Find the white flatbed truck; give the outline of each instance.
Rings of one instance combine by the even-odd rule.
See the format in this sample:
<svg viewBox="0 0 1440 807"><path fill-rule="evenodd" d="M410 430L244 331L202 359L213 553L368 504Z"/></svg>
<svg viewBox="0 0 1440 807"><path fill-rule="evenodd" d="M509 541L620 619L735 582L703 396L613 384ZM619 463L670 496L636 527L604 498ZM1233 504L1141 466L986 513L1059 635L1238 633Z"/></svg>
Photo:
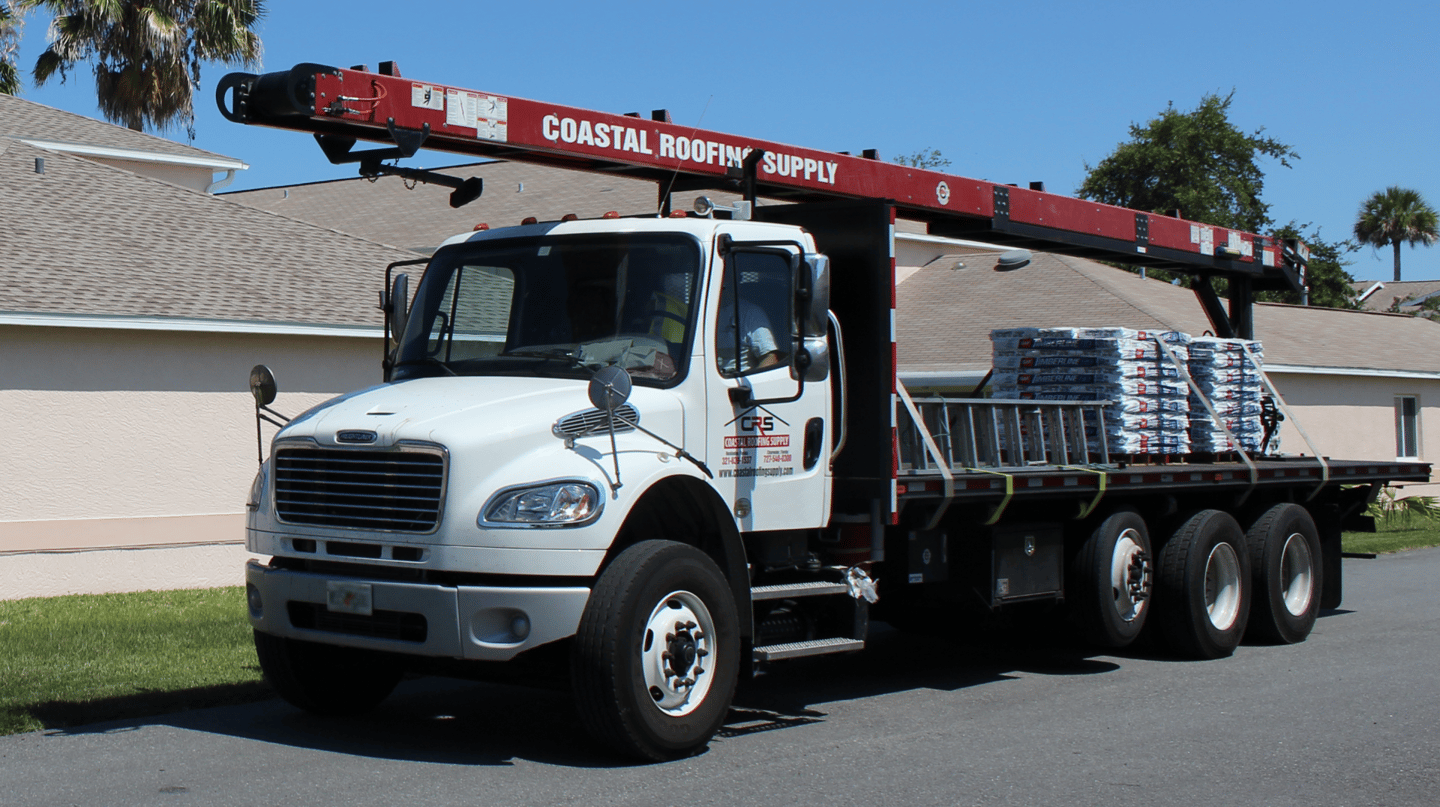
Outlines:
<svg viewBox="0 0 1440 807"><path fill-rule="evenodd" d="M366 710L385 698L408 669L462 676L536 660L567 670L586 728L616 751L654 761L694 753L723 725L737 682L767 662L863 649L871 615L903 626L1048 604L1100 647L1124 647L1147 630L1182 656L1229 656L1247 631L1276 643L1304 641L1320 608L1339 605L1341 526L1364 526L1364 509L1383 483L1429 480L1428 464L1268 456L1117 457L1084 431L1084 414L1105 404L910 396L896 376L893 237L897 214L927 222L931 232L1189 271L1218 334L1251 337L1250 291L1296 283L1304 245L1225 230L1192 240L1195 223L880 162L678 127L667 121L586 111L404 79L389 62L377 72L302 64L284 73L227 75L216 95L231 120L313 132L331 160L456 186L455 205L479 196L481 185L382 163L428 147L656 179L659 216L539 222L454 236L433 253L410 301L408 276L386 274L384 384L333 399L282 424L248 498L248 544L247 601L263 672L287 701L321 715ZM703 187L740 190L746 202L702 215L671 212L670 193ZM255 369L257 416L273 415L274 377ZM1229 280L1228 313L1207 279ZM357 139L393 144L355 153ZM758 206L759 195L795 203Z"/></svg>

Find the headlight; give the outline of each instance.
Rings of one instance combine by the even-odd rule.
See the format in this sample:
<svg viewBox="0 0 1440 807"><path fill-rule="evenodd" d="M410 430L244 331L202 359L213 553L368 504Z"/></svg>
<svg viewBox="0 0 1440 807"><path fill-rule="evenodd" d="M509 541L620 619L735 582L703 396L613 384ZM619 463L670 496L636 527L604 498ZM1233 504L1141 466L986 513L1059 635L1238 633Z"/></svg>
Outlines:
<svg viewBox="0 0 1440 807"><path fill-rule="evenodd" d="M588 523L598 517L604 503L596 486L584 482L568 481L508 489L496 494L482 511L479 521L480 525L575 526Z"/></svg>

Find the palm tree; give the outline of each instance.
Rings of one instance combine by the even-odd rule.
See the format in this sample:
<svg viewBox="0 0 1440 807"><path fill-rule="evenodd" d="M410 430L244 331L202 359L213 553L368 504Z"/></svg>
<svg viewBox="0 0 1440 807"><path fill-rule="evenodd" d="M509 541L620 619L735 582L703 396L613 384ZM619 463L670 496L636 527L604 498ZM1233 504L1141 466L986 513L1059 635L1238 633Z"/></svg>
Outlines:
<svg viewBox="0 0 1440 807"><path fill-rule="evenodd" d="M1440 236L1440 224L1437 220L1437 212L1414 190L1393 186L1371 195L1362 205L1354 227L1355 236L1361 242L1377 247L1393 244L1394 256L1394 280L1398 283L1401 279L1400 247L1402 243L1432 245Z"/></svg>
<svg viewBox="0 0 1440 807"><path fill-rule="evenodd" d="M0 93L14 95L19 93L21 84L15 58L21 29L24 21L15 14L9 3L0 0Z"/></svg>
<svg viewBox="0 0 1440 807"><path fill-rule="evenodd" d="M193 96L199 85L201 62L212 61L258 66L262 44L253 29L263 14L262 0L12 0L19 9L45 8L53 13L50 47L38 57L33 73L37 86L59 71L63 80L77 62L93 61L99 108L108 120L142 132L147 126L160 131L182 121L193 139Z"/></svg>

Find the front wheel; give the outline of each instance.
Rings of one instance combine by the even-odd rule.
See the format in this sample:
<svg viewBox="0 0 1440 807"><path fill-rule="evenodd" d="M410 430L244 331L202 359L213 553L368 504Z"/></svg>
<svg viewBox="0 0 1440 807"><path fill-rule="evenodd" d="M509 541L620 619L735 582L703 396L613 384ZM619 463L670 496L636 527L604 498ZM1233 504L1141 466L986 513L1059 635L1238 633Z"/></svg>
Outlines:
<svg viewBox="0 0 1440 807"><path fill-rule="evenodd" d="M716 564L697 548L669 541L646 541L626 549L603 571L586 605L573 647L572 676L581 718L594 737L626 754L656 761L689 755L704 746L725 721L738 676L740 648L738 618L729 586Z"/></svg>
<svg viewBox="0 0 1440 807"><path fill-rule="evenodd" d="M255 630L254 637L259 663L265 678L282 698L294 706L314 714L326 716L353 715L371 710L389 695L402 678L404 670L393 658L380 653L352 648L326 645L279 637Z"/></svg>

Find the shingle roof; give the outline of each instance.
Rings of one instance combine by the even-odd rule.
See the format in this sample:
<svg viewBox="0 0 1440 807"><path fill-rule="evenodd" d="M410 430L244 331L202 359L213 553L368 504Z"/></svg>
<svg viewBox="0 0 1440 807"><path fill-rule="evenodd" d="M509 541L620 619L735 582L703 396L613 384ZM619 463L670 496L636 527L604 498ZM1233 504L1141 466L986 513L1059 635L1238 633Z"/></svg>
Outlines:
<svg viewBox="0 0 1440 807"><path fill-rule="evenodd" d="M92 146L115 148L185 157L206 157L216 159L228 159L223 156L142 132L135 131L12 96L0 94L0 136L42 140Z"/></svg>
<svg viewBox="0 0 1440 807"><path fill-rule="evenodd" d="M994 272L990 261L968 261L966 268L952 269L941 263L906 274L897 291L897 335L900 366L904 371L984 371L991 362L989 331L1004 327L1086 327L1121 326L1142 329L1171 329L1199 335L1211 327L1192 291L1080 258L1036 253L1031 265L1014 272ZM1256 336L1264 343L1266 363L1315 367L1440 372L1440 328L1433 322L1402 315L1258 303L1255 308Z"/></svg>
<svg viewBox="0 0 1440 807"><path fill-rule="evenodd" d="M1385 281L1380 283L1381 287L1376 290L1360 304L1364 309L1374 311L1387 311L1393 305L1440 292L1440 281L1431 280L1427 281ZM1377 281L1358 281L1351 284L1357 296L1376 285ZM1414 306L1401 306L1408 310Z"/></svg>
<svg viewBox="0 0 1440 807"><path fill-rule="evenodd" d="M5 232L0 253L0 312L379 326L375 303L385 264L414 255L94 162L0 138L0 198L5 199ZM34 171L37 156L46 157L44 174Z"/></svg>
<svg viewBox="0 0 1440 807"><path fill-rule="evenodd" d="M621 176L572 171L513 162L493 162L441 168L438 172L462 178L481 177L485 191L478 200L456 210L448 206L449 188L422 183L410 188L404 180L390 175L371 182L360 178L227 193L222 196L239 203L321 225L383 243L427 254L446 238L472 229L481 221L495 227L516 225L530 215L545 221L571 212L583 218L596 218L612 210L624 215L654 212L658 204L655 183Z"/></svg>

